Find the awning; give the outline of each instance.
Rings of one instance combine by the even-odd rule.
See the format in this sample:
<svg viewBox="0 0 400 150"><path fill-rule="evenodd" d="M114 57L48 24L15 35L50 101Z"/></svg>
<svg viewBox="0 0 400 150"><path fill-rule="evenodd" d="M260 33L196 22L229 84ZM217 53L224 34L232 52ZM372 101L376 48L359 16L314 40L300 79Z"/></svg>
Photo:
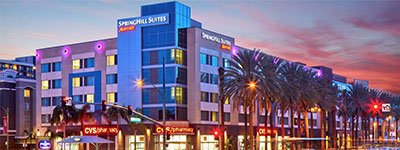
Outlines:
<svg viewBox="0 0 400 150"><path fill-rule="evenodd" d="M93 144L95 146L96 150L98 150L101 144L106 143L113 143L115 142L106 139L95 136L73 136L73 137L57 142L58 143L89 143Z"/></svg>

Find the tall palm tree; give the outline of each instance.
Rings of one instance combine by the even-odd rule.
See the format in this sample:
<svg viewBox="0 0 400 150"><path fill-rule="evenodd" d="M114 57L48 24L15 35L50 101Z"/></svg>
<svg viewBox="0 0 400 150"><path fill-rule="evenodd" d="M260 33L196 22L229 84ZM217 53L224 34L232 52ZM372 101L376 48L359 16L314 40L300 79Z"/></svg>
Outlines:
<svg viewBox="0 0 400 150"><path fill-rule="evenodd" d="M250 150L254 150L253 117L254 107L256 99L259 94L260 88L258 85L260 81L259 70L259 60L262 60L264 56L263 56L259 50L245 50L240 52L236 55L229 62L231 66L230 68L226 68L224 75L226 79L224 89L226 95L236 103L234 106L238 106L242 103L245 104L243 108L245 112L245 121L247 117L247 108L249 111L250 141ZM248 139L246 134L244 139ZM245 122L245 126L248 124ZM244 146L247 146L246 142Z"/></svg>
<svg viewBox="0 0 400 150"><path fill-rule="evenodd" d="M351 101L349 92L347 90L343 90L342 92L341 90L340 99L338 115L340 118L341 116L343 120L342 121L344 124L344 148L347 149L347 121L350 116L349 115L351 114L347 113L348 107L352 107L350 101Z"/></svg>
<svg viewBox="0 0 400 150"><path fill-rule="evenodd" d="M347 111L348 113L352 114L352 118L355 118L352 120L352 124L354 124L354 119L356 121L355 126L354 128L353 126L351 127L356 129L352 131L353 133L353 142L354 140L357 144L358 138L358 125L359 119L364 107L364 103L362 102L366 101L367 98L369 93L367 87L363 85L359 84L354 84L350 89L349 93L351 101L350 100L350 105L353 107L349 107Z"/></svg>

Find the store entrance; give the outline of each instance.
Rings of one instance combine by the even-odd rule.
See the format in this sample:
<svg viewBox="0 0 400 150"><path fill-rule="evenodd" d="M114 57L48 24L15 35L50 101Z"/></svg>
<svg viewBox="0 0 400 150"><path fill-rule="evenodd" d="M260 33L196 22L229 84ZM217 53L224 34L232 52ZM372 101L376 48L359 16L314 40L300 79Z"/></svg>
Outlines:
<svg viewBox="0 0 400 150"><path fill-rule="evenodd" d="M189 150L189 142L187 138L187 135L171 135L169 140L166 141L167 146L166 149L167 150ZM157 141L156 149L159 150L163 150L162 134L161 136L157 135L155 137Z"/></svg>

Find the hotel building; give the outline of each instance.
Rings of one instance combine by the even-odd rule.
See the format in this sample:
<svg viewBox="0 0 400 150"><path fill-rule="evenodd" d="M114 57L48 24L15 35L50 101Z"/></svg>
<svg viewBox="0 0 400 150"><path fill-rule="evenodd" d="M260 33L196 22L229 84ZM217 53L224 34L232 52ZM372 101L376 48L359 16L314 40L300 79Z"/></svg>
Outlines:
<svg viewBox="0 0 400 150"><path fill-rule="evenodd" d="M143 110L143 114L160 121L162 120L162 102L163 62L165 62L165 82L166 114L167 126L174 131L168 141L168 149L176 149L217 150L217 143L212 134L218 123L218 67L229 67L228 61L236 52L246 49L235 44L235 38L202 28L202 24L191 18L191 8L178 2L168 2L164 3L141 6L141 17L117 19L117 37L92 41L38 49L36 50L37 88L36 95L38 108L37 112L38 124L43 132L49 129L56 131L56 127L50 128L50 120L53 108L59 104L62 96L72 97L74 102L99 103L105 99L109 104L130 105ZM241 108L235 110L228 99L224 104L225 123L227 127L225 134L227 138L232 137L235 149L241 149L244 132L244 116ZM143 131L138 131L136 149L159 149L162 144L162 135L158 127L147 121L142 122L147 125L147 129ZM111 138L119 144L112 144L112 149L134 149L134 140L133 131L124 121L120 120L120 132ZM257 147L263 150L265 138L254 131L257 136ZM260 121L254 120L254 124L264 127L263 113L251 115L260 116ZM315 67L316 72L321 70L324 75L327 69L332 76L332 69ZM70 128L76 130L72 134L78 135L82 130L78 125ZM103 121L96 124L88 121L87 125L105 126L107 124ZM144 87L139 87L135 85L137 80L144 80ZM285 127L289 128L288 114L284 114ZM91 111L101 110L99 106L92 106ZM315 124L316 134L320 121L314 120ZM273 119L279 119L282 115L276 114ZM280 125L280 121L275 121L275 126ZM81 147L76 145L71 149L78 149ZM313 118L319 118L315 112ZM107 137L103 133L102 137Z"/></svg>

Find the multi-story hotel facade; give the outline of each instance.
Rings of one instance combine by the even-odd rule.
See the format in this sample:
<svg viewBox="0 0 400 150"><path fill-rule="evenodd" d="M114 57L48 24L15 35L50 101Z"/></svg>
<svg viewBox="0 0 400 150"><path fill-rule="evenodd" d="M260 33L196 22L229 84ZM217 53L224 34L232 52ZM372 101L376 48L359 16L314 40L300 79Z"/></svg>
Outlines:
<svg viewBox="0 0 400 150"><path fill-rule="evenodd" d="M228 61L234 55L245 48L235 45L235 38L202 28L202 24L191 18L191 8L178 2L163 3L141 6L141 17L121 19L117 20L117 37L92 41L38 49L36 51L37 83L36 87L37 110L38 125L42 134L49 129L56 132L58 127L50 127L50 120L52 111L60 102L62 96L72 97L74 103L95 103L100 104L102 100L106 100L109 104L128 105L142 109L143 114L160 121L162 120L162 107L163 95L162 91L163 73L163 61L165 61L165 84L166 114L167 126L174 130L168 142L168 149L218 149L217 143L212 134L217 127L219 119L218 88L218 67L229 67ZM244 133L244 117L242 108L234 109L229 99L223 104L225 116L224 120L227 127L225 133L227 138L232 137L233 144L236 150L240 148ZM162 142L159 128L148 121L143 121L147 126L146 130L138 131L136 149L160 149ZM112 149L133 149L134 134L131 128L125 122L120 119L120 132L111 137L117 144L112 144ZM254 124L264 127L263 114L256 110ZM257 147L263 150L265 138L256 130ZM331 69L324 67L314 67L314 71L319 71L323 75L333 75ZM310 113L314 117L315 135L319 132L320 121L317 113ZM71 135L85 134L86 133L77 125L71 128ZM106 126L105 121L84 123L90 126ZM288 114L283 114L286 132L289 132L289 124ZM90 111L98 111L101 107L92 105ZM136 85L137 80L143 80L144 84L142 87ZM274 120L279 119L282 115L278 113L274 115ZM280 125L280 121L275 121L275 126ZM76 145L72 147L77 149L81 147ZM104 137L107 135L98 135Z"/></svg>

